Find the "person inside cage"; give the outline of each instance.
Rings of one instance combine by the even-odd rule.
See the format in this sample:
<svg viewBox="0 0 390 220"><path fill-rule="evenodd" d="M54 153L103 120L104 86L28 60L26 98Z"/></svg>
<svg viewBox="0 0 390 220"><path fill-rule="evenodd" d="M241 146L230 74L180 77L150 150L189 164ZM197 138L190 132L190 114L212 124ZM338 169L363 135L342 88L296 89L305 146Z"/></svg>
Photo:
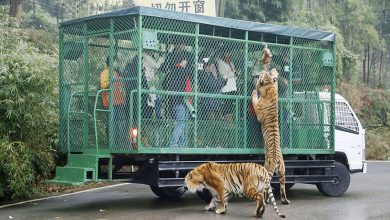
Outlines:
<svg viewBox="0 0 390 220"><path fill-rule="evenodd" d="M233 62L233 58L231 53L227 51L225 51L217 62L217 68L219 73L226 82L224 86L221 89L222 94L227 95L237 95L237 77L238 73ZM234 100L230 99L224 99L224 103L223 112L227 120L231 121L233 120L234 104Z"/></svg>
<svg viewBox="0 0 390 220"><path fill-rule="evenodd" d="M137 93L134 93L134 91L137 91L138 85L138 69L139 57L140 56L136 55L127 63L122 74L125 79L125 87L127 95L126 94L127 104L126 113L127 117L131 117L130 116L131 111L133 116L131 120L131 124L127 124L125 127L129 132L127 133L131 134L132 129L137 127L137 120L138 116L137 109L138 111L137 103L138 105L137 97ZM151 118L153 113L154 109L150 104L150 96L146 93L141 93L141 119L147 119ZM149 90L148 82L147 78L145 74L145 68L141 64L141 89ZM142 129L141 140L141 144L145 147L150 147L149 139L147 135L147 129ZM133 108L131 109L130 108L131 99L133 104ZM129 122L128 118L125 122ZM130 96L133 92L133 97Z"/></svg>
<svg viewBox="0 0 390 220"><path fill-rule="evenodd" d="M144 49L142 55L142 61L143 73L147 82L149 90L156 90L157 88L157 84L159 80L158 77L157 72L160 67L165 60L165 56L161 56L157 58L156 59L155 54L153 50L148 49ZM149 94L148 97L147 102L147 106L145 106L147 109L148 115L147 113L147 118L151 118L153 113L156 108L157 95L155 94ZM159 114L156 115L159 117Z"/></svg>
<svg viewBox="0 0 390 220"><path fill-rule="evenodd" d="M113 81L114 82L110 83L110 65L109 58L106 59L106 66L100 74L100 89L112 89L112 92L108 91L102 91L102 104L104 108L110 108L110 102L112 99L112 108L111 112L112 114L112 118L108 113L106 119L106 131L107 137L112 138L113 147L117 147L121 146L125 144L126 136L126 130L124 129L125 113L126 97L126 93L124 83L121 79L118 68L111 70L113 75L112 76ZM112 120L112 127L110 127L110 117ZM114 94L111 99L110 94ZM111 130L114 135L110 134Z"/></svg>
<svg viewBox="0 0 390 220"><path fill-rule="evenodd" d="M200 92L204 93L215 94L219 94L221 89L225 85L225 81L220 74L218 74L216 66L216 60L213 56L209 58L203 58L202 63L202 69L199 73L199 84ZM202 108L201 118L212 120L219 118L218 116L222 108L222 104L221 99L217 98L202 98L201 103L201 110Z"/></svg>
<svg viewBox="0 0 390 220"><path fill-rule="evenodd" d="M276 51L272 58L271 58L270 62L273 61L270 65L277 70L279 74L278 79L278 94L279 98L289 98L288 92L289 90L289 58L290 56L288 50L283 50L279 51ZM279 109L280 113L280 121L281 127L280 125L281 135L281 144L285 147L289 146L290 126L289 120L291 113L289 109L289 105L285 102L281 102Z"/></svg>
<svg viewBox="0 0 390 220"><path fill-rule="evenodd" d="M257 117L253 107L252 102L248 102L247 113L248 111L248 116L247 118L249 130L248 128L248 141L249 145L251 148L255 148L259 147L262 142L263 144L263 138L261 129L261 125L257 119ZM247 96L251 96L252 92L256 87L260 73L262 68L261 59L257 58L253 67L251 71L250 72L250 78L248 78L247 83Z"/></svg>
<svg viewBox="0 0 390 220"><path fill-rule="evenodd" d="M167 71L162 86L165 91L186 92L191 92L191 84L193 72L193 68L194 64L191 58L192 58L191 54L185 50L174 50L169 57L169 64L167 67L171 71ZM168 117L176 120L174 129L172 134L172 138L170 144L171 147L180 147L184 146L185 142L185 133L186 121L188 117L187 113L188 107L192 105L192 98L181 95L175 94L173 95L166 96L164 101Z"/></svg>

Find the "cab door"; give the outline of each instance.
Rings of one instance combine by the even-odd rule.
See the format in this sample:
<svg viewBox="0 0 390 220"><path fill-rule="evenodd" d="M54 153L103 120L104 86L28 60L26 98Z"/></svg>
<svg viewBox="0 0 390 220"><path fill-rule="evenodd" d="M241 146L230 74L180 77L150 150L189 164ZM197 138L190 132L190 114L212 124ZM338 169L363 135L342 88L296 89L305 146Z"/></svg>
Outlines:
<svg viewBox="0 0 390 220"><path fill-rule="evenodd" d="M339 152L343 152L347 157L350 170L358 169L362 169L362 160L364 160L363 152L365 148L365 141L364 137L365 131L362 127L356 115L350 106L346 101L336 101L336 110L335 117L336 115L335 126L335 150Z"/></svg>

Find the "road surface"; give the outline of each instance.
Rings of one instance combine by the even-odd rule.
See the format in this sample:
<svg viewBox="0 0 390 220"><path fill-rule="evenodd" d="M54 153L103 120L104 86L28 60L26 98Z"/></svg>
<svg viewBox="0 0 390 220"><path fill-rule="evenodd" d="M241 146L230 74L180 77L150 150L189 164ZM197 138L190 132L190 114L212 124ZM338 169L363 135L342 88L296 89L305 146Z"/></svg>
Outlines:
<svg viewBox="0 0 390 220"><path fill-rule="evenodd" d="M0 208L0 219L30 219L80 219L85 220L89 219L100 220L129 219L133 220L142 219L162 220L185 219L191 220L214 219L221 220L256 219L252 216L256 203L241 197L230 201L228 213L222 216L218 215L213 212L202 211L206 204L195 195L187 193L180 199L172 200L166 200L160 199L151 192L148 186L136 184L127 184L109 188L104 188L92 191L56 198L32 202ZM368 174L351 174L351 186L343 197L333 198L323 196L314 185L296 184L287 194L291 205L282 205L278 196L277 201L280 211L287 216L287 219L343 220L390 219L390 162L369 162L368 167ZM268 205L262 219L280 219L274 212L271 205Z"/></svg>

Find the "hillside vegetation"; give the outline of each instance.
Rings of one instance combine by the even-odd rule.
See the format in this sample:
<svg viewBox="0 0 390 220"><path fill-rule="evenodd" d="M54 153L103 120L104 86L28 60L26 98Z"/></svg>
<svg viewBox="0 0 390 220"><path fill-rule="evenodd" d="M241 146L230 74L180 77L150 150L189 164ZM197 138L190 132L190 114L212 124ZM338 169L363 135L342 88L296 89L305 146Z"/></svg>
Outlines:
<svg viewBox="0 0 390 220"><path fill-rule="evenodd" d="M390 91L388 90L371 88L364 85L358 85L342 84L338 86L338 92L346 98L352 107L366 129L366 159L371 160L390 160L390 128L384 125L380 115L381 109L384 108L388 110L390 109Z"/></svg>
<svg viewBox="0 0 390 220"><path fill-rule="evenodd" d="M47 179L55 165L54 159L56 155L55 151L57 142L58 123L57 114L58 110L57 65L58 61L53 39L52 35L41 30L27 30L8 28L4 22L1 26L0 39L0 199L11 199L29 197L40 193L36 186L43 180ZM4 12L0 10L1 21L13 22Z"/></svg>

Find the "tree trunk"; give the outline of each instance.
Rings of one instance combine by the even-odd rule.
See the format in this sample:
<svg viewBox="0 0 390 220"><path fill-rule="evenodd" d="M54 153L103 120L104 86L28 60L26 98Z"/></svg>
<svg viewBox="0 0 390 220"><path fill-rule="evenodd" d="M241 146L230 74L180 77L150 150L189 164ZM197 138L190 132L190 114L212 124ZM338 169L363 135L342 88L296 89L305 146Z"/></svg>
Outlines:
<svg viewBox="0 0 390 220"><path fill-rule="evenodd" d="M90 14L90 0L88 0L86 1L87 7L87 16L91 15Z"/></svg>
<svg viewBox="0 0 390 220"><path fill-rule="evenodd" d="M22 4L23 0L11 0L10 3L10 10L9 12L10 16L15 18L15 23L16 27L20 27L21 18L22 10Z"/></svg>
<svg viewBox="0 0 390 220"><path fill-rule="evenodd" d="M366 83L366 64L367 52L367 48L364 48L364 52L363 65L362 64L363 70L363 83Z"/></svg>
<svg viewBox="0 0 390 220"><path fill-rule="evenodd" d="M383 87L381 77L382 73L383 57L384 52L385 51L381 50L380 62L379 67L379 81L378 85L381 89Z"/></svg>
<svg viewBox="0 0 390 220"><path fill-rule="evenodd" d="M367 45L367 68L366 79L366 83L369 84L370 80L370 47L371 46Z"/></svg>
<svg viewBox="0 0 390 220"><path fill-rule="evenodd" d="M389 64L390 64L390 44L388 47L387 54L387 58L386 63Z"/></svg>
<svg viewBox="0 0 390 220"><path fill-rule="evenodd" d="M372 77L371 75L372 81L372 85L375 85L375 81L376 77L375 79L376 75L375 77L376 69L376 49L374 48L372 49L371 62L369 72L372 73Z"/></svg>
<svg viewBox="0 0 390 220"><path fill-rule="evenodd" d="M385 64L385 69L383 78L386 83L388 79L387 71L388 73L390 62L390 44L388 47L387 53L387 57L386 55L384 66ZM384 86L387 87L385 86L389 85L387 82Z"/></svg>

